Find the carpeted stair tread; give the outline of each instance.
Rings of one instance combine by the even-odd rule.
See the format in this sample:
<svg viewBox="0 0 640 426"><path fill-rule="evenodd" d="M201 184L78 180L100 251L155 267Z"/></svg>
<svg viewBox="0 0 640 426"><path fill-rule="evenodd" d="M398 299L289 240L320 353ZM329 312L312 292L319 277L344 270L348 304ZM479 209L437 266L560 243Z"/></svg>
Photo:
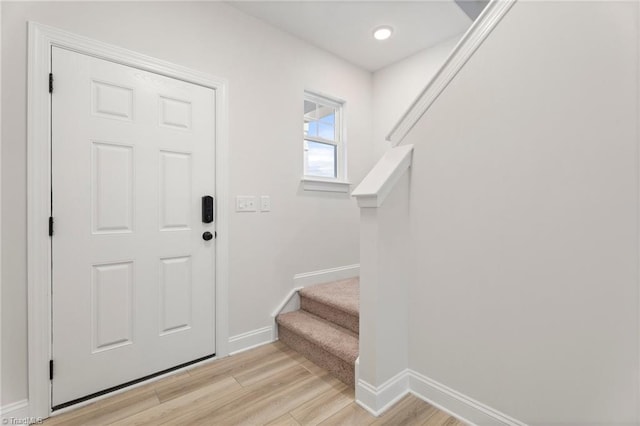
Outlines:
<svg viewBox="0 0 640 426"><path fill-rule="evenodd" d="M354 333L348 330L305 311L300 310L278 315L277 321L280 326L287 329L350 364L354 364L359 352L358 336Z"/></svg>
<svg viewBox="0 0 640 426"><path fill-rule="evenodd" d="M359 316L353 315L349 313L318 301L307 297L301 296L300 299L300 309L317 316L327 321L347 329L358 335L359 333Z"/></svg>
<svg viewBox="0 0 640 426"><path fill-rule="evenodd" d="M306 287L300 290L300 296L305 297L347 313L354 316L359 316L359 277Z"/></svg>

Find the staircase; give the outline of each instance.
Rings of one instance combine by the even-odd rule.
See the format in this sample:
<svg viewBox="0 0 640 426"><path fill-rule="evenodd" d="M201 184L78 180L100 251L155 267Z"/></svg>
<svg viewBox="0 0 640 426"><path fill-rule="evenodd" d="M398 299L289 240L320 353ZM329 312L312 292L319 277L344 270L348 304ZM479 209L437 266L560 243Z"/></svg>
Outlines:
<svg viewBox="0 0 640 426"><path fill-rule="evenodd" d="M279 339L286 344L316 364L326 369L339 379L350 385L354 385L355 381L354 372L355 361L359 352L359 277L346 280L338 281L312 286L300 290L300 310L281 314L276 317L278 328Z"/></svg>

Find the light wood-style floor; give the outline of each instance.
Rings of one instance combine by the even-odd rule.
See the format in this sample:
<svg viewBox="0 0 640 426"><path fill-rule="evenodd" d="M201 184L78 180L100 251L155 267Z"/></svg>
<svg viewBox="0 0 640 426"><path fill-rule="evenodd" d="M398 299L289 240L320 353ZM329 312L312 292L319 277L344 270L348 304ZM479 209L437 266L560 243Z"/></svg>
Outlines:
<svg viewBox="0 0 640 426"><path fill-rule="evenodd" d="M407 396L379 418L375 418L355 403L353 390L283 344L276 342L233 356L211 362L145 385L48 419L44 425L256 425L394 425L457 426L465 424L413 396Z"/></svg>

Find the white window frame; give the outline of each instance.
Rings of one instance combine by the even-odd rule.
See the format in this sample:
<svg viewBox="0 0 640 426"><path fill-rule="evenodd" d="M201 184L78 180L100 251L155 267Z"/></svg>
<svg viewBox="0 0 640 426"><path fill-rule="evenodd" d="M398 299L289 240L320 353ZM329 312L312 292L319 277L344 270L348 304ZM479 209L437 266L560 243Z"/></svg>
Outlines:
<svg viewBox="0 0 640 426"><path fill-rule="evenodd" d="M312 136L302 135L302 161L303 173L302 182L304 190L313 191L318 191L348 193L350 189L350 184L347 178L347 159L346 138L344 113L345 101L340 99L315 92L305 90L304 95L304 101L308 101L332 107L336 109L335 124L334 122L336 136L335 140L329 140L316 136ZM330 178L310 175L306 175L305 140L336 146L336 178Z"/></svg>

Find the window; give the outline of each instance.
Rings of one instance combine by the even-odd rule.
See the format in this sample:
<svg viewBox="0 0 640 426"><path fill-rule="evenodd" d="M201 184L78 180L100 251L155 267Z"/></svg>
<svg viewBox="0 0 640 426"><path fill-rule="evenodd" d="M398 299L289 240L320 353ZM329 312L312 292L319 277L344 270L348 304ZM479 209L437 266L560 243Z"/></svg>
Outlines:
<svg viewBox="0 0 640 426"><path fill-rule="evenodd" d="M304 150L304 173L303 182L305 189L327 191L348 192L349 185L346 181L345 146L343 138L344 131L342 114L343 102L338 100L331 99L311 93L305 91L303 120L304 124L303 146Z"/></svg>

